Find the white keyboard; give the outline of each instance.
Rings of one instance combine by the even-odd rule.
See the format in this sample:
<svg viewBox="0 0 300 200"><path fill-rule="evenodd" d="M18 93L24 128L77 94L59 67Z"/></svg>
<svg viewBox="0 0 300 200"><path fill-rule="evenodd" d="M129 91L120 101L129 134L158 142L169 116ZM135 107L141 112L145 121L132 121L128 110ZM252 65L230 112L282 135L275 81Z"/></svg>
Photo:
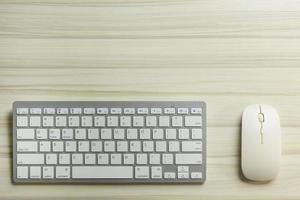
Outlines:
<svg viewBox="0 0 300 200"><path fill-rule="evenodd" d="M17 183L138 183L203 183L206 178L206 108L204 102L100 102L14 102L13 107L13 180Z"/></svg>

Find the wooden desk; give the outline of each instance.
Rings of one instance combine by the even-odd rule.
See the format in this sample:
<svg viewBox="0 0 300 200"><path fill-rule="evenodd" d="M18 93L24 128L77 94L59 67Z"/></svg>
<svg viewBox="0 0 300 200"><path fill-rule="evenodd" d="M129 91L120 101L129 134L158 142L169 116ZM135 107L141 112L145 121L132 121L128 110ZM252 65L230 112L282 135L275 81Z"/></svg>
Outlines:
<svg viewBox="0 0 300 200"><path fill-rule="evenodd" d="M119 199L196 199L300 199L300 36L300 2L293 0L225 0L172 0L168 1L158 0L86 0L38 0L32 1L10 0L1 0L0 5L0 199ZM18 100L205 100L208 106L208 147L207 182L203 185L12 185L11 180L11 120L10 115L12 102ZM240 120L242 111L248 104L265 103L275 106L280 113L283 133L283 152L281 170L277 179L269 184L253 184L242 181L239 174L240 140Z"/></svg>

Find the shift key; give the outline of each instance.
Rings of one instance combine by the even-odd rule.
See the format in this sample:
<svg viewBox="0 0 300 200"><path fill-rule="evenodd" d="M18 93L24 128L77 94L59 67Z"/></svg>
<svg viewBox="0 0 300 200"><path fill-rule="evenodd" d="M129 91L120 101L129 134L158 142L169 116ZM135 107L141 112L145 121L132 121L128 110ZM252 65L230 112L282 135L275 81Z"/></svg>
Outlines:
<svg viewBox="0 0 300 200"><path fill-rule="evenodd" d="M176 164L202 164L202 154L198 153L197 154L195 153L191 154L187 153L184 153L180 154L176 154L175 161L176 159Z"/></svg>
<svg viewBox="0 0 300 200"><path fill-rule="evenodd" d="M44 154L29 154L25 153L27 154L17 154L17 164L21 165L22 164L44 164Z"/></svg>

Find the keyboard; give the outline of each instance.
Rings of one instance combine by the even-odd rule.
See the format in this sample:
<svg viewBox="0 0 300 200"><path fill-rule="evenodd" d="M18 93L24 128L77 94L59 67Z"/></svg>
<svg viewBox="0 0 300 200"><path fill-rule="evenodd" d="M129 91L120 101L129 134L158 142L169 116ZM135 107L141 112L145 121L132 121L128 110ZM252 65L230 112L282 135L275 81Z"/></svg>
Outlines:
<svg viewBox="0 0 300 200"><path fill-rule="evenodd" d="M203 183L206 178L206 106L204 102L189 102L185 101L165 102L146 102L142 101L134 102L111 101L107 102L102 101L94 102L57 101L33 102L20 101L13 104L13 182L18 183Z"/></svg>

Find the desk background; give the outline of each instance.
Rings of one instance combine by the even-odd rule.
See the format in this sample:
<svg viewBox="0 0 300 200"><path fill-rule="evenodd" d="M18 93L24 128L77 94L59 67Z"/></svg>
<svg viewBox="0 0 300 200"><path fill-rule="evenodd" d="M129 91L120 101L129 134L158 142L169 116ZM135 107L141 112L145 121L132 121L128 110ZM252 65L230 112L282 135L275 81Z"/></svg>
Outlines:
<svg viewBox="0 0 300 200"><path fill-rule="evenodd" d="M166 0L44 0L0 0L0 199L108 199L112 200L139 199L198 199L300 199L300 9L300 1L294 0ZM202 185L12 185L11 180L11 120L10 115L12 102L17 100L202 100L207 102L208 110L208 135L207 182ZM281 171L276 180L268 184L252 184L241 180L239 172L240 142L240 124L241 114L245 106L254 103L266 103L277 107L281 117L283 136L283 146Z"/></svg>

